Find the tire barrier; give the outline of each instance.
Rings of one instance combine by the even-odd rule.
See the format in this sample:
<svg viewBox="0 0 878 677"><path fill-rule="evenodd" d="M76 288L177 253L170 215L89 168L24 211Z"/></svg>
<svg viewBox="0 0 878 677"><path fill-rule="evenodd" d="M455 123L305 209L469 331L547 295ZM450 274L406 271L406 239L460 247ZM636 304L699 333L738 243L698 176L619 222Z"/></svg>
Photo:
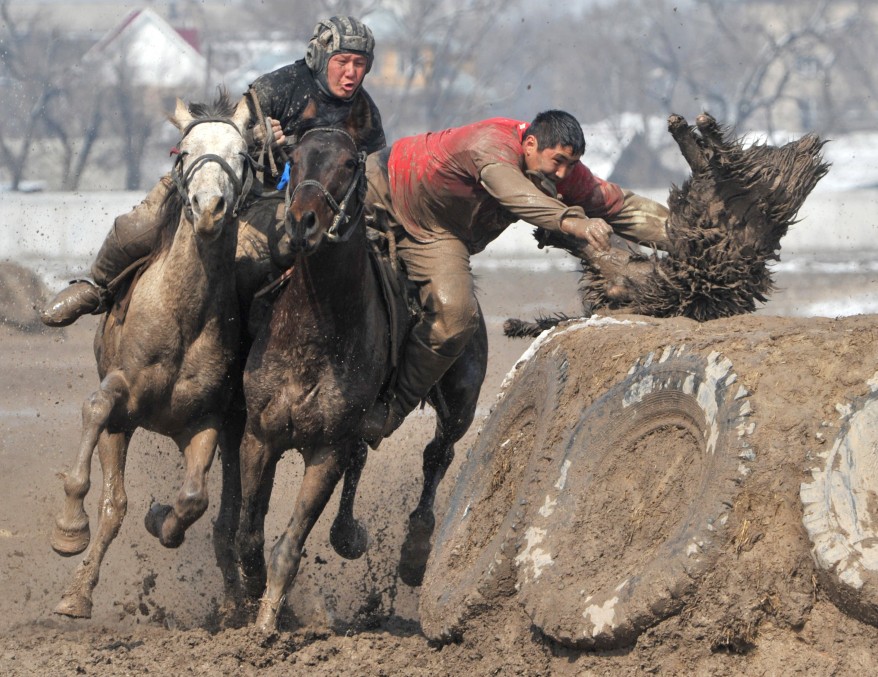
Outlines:
<svg viewBox="0 0 878 677"><path fill-rule="evenodd" d="M837 606L854 617L878 626L878 391L878 383L873 382L873 392L840 409L843 413L841 428L831 448L817 456L818 465L812 471L812 480L801 484L800 496L803 508L803 522L811 543L811 549L821 582Z"/></svg>
<svg viewBox="0 0 878 677"><path fill-rule="evenodd" d="M526 467L541 441L551 434L550 423L566 379L567 362L562 350L554 350L539 360L527 362L514 380L505 382L495 409L463 466L445 518L437 532L431 557L432 567L442 570L441 578L425 577L420 594L420 612L422 628L428 637L447 640L455 637L464 622L484 608L500 595L514 593L514 579L507 545L510 531L520 518L523 507L518 498L518 489ZM500 454L492 454L494 448L502 450Z"/></svg>
<svg viewBox="0 0 878 677"><path fill-rule="evenodd" d="M645 631L674 633L687 624L714 649L753 647L763 621L775 628L800 629L823 596L853 618L875 624L878 617L878 477L878 343L874 339L875 317L815 318L734 317L702 323L621 315L562 324L540 336L517 364L467 458L437 532L420 599L422 629L429 638L445 642L494 619L528 617L534 629L557 644L581 650L631 647ZM851 402L839 423L836 402Z"/></svg>
<svg viewBox="0 0 878 677"><path fill-rule="evenodd" d="M523 527L523 542L514 561L518 567L519 597L537 627L562 644L582 648L609 648L630 644L643 629L680 610L699 576L711 566L724 540L729 511L754 455L746 439L752 427L746 389L738 383L730 362L715 352L705 357L687 352L684 346L669 346L659 355L650 353L634 365L625 378L584 411L578 426L555 447L555 466L541 469L547 481L544 500ZM673 452L650 462L644 459L665 447ZM585 528L612 522L614 529Z"/></svg>

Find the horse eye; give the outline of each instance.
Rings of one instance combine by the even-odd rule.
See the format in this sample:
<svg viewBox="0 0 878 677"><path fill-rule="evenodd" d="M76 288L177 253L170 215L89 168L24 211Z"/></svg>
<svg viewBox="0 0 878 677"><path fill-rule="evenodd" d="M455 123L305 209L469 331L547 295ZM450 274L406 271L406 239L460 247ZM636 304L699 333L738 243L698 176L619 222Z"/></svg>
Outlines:
<svg viewBox="0 0 878 677"><path fill-rule="evenodd" d="M357 167L357 161L354 159L348 159L345 164L346 168L350 169L351 170L355 170Z"/></svg>

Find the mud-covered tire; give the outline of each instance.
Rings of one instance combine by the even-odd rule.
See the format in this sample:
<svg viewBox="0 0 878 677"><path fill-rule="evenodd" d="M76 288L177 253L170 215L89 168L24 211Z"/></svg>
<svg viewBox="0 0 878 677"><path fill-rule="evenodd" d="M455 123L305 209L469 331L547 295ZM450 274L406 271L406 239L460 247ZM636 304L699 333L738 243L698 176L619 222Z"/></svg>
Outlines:
<svg viewBox="0 0 878 677"><path fill-rule="evenodd" d="M811 543L811 552L817 568L820 583L834 603L843 611L860 620L878 626L878 393L874 392L853 402L844 417L833 446L818 455L818 465L811 470L812 480L801 484L800 494L803 510L803 523Z"/></svg>
<svg viewBox="0 0 878 677"><path fill-rule="evenodd" d="M447 510L435 533L433 550L428 562L420 594L419 611L423 633L430 639L444 641L458 637L465 622L490 605L499 596L514 594L514 581L509 547L510 533L520 519L524 508L519 499L520 481L531 458L551 432L553 415L565 384L568 364L562 349L548 346L528 361L502 386L499 399L462 467Z"/></svg>
<svg viewBox="0 0 878 677"><path fill-rule="evenodd" d="M543 477L524 480L532 510L518 531L516 564L520 601L537 628L559 643L576 648L615 648L631 645L642 631L680 610L695 588L697 580L712 566L727 539L726 524L754 454L746 439L754 428L746 389L738 383L730 361L715 352L706 357L670 346L660 353L651 353L634 364L626 378L600 396L582 414L578 424L554 447L553 463L536 466Z"/></svg>

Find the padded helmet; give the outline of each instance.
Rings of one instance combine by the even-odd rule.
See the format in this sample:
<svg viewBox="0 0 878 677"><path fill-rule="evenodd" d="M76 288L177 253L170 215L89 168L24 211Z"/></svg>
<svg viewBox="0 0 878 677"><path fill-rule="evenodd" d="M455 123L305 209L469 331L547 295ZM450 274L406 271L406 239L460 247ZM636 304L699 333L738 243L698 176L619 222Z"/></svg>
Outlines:
<svg viewBox="0 0 878 677"><path fill-rule="evenodd" d="M308 44L305 59L307 65L314 74L324 74L328 61L334 54L343 53L353 53L363 55L367 61L366 70L367 74L372 66L375 40L371 31L365 24L354 18L348 16L344 17L336 16L318 23Z"/></svg>

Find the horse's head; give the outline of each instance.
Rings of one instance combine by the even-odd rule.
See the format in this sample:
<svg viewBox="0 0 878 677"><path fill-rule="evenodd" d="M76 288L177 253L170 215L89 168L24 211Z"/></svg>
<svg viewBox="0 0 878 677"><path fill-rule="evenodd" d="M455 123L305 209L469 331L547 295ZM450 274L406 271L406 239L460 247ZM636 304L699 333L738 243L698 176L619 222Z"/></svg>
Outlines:
<svg viewBox="0 0 878 677"><path fill-rule="evenodd" d="M240 201L249 189L249 183L252 177L247 152L247 144L243 134L250 115L245 99L241 98L236 107L230 100L226 91L222 90L213 105L192 104L188 107L179 99L170 120L182 133L172 176L186 208L186 214L198 235L211 239L217 237L224 223L236 215Z"/></svg>
<svg viewBox="0 0 878 677"><path fill-rule="evenodd" d="M365 192L365 153L360 150L359 131L363 125L362 110L356 107L345 126L321 126L316 120L300 134L291 152L289 165L290 173L286 193L285 229L291 253L311 254L324 242L346 241L357 228L363 211Z"/></svg>

